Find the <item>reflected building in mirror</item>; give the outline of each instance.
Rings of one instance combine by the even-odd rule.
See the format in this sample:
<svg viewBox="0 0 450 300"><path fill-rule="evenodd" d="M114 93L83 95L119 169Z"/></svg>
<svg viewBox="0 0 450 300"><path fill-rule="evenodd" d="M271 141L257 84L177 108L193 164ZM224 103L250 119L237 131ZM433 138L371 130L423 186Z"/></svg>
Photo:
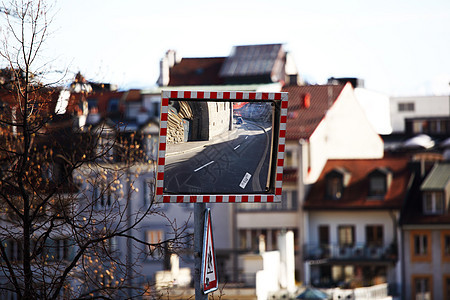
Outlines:
<svg viewBox="0 0 450 300"><path fill-rule="evenodd" d="M215 194L266 193L273 192L274 175L272 174L273 156L272 150L274 140L272 128L277 105L271 101L234 102L230 101L202 101L195 99L170 99L168 107L168 114L166 142L167 146L165 161L165 171L164 192L171 194Z"/></svg>
<svg viewBox="0 0 450 300"><path fill-rule="evenodd" d="M232 129L233 103L227 102L184 101L171 101L168 113L167 145L191 141L208 141Z"/></svg>

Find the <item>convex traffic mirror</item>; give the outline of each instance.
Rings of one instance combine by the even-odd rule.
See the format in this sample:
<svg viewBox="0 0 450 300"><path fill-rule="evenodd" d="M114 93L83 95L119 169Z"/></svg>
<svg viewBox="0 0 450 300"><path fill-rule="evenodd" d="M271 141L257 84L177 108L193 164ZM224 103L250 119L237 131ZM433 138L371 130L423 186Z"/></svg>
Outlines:
<svg viewBox="0 0 450 300"><path fill-rule="evenodd" d="M162 93L161 122L157 182L157 200L165 202L280 202L287 108L287 93L212 92L180 91L172 91Z"/></svg>

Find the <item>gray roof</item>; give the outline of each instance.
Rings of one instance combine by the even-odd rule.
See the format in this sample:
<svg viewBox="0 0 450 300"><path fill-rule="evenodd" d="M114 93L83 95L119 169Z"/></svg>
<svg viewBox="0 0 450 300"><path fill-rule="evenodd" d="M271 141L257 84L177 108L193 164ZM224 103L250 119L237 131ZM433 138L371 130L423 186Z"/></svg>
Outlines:
<svg viewBox="0 0 450 300"><path fill-rule="evenodd" d="M421 186L421 190L444 190L449 183L450 177L450 163L443 163L441 164L436 164L430 172L426 179L424 181Z"/></svg>
<svg viewBox="0 0 450 300"><path fill-rule="evenodd" d="M222 77L234 77L249 76L270 75L273 70L283 44L266 44L264 45L257 45L235 46L230 56L225 61L220 71L219 75Z"/></svg>

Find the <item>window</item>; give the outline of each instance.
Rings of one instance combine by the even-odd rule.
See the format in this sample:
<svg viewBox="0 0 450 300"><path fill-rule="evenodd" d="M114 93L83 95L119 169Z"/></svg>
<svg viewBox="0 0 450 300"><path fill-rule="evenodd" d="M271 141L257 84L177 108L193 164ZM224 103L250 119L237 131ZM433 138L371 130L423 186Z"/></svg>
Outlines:
<svg viewBox="0 0 450 300"><path fill-rule="evenodd" d="M114 146L115 142L113 136L102 136L98 138L97 148L97 152L98 160L103 161L112 161L114 157Z"/></svg>
<svg viewBox="0 0 450 300"><path fill-rule="evenodd" d="M143 181L143 204L144 208L148 208L150 206L153 195L153 180L150 180L148 179Z"/></svg>
<svg viewBox="0 0 450 300"><path fill-rule="evenodd" d="M367 225L365 229L366 233L366 243L368 246L372 246L379 247L383 245L383 226L381 225Z"/></svg>
<svg viewBox="0 0 450 300"><path fill-rule="evenodd" d="M328 245L329 243L329 226L327 225L320 225L319 228L319 241L320 245Z"/></svg>
<svg viewBox="0 0 450 300"><path fill-rule="evenodd" d="M370 181L369 195L372 197L382 197L385 195L386 191L386 180L385 176L379 174L375 176L371 176Z"/></svg>
<svg viewBox="0 0 450 300"><path fill-rule="evenodd" d="M342 177L336 174L336 175L329 176L326 181L326 186L327 198L330 199L336 200L341 198L343 190Z"/></svg>
<svg viewBox="0 0 450 300"><path fill-rule="evenodd" d="M441 232L441 245L442 261L445 262L450 262L450 230L446 230Z"/></svg>
<svg viewBox="0 0 450 300"><path fill-rule="evenodd" d="M139 103L127 103L126 111L126 115L128 119L132 119L137 117L136 116L140 113L141 109L141 104Z"/></svg>
<svg viewBox="0 0 450 300"><path fill-rule="evenodd" d="M68 260L73 258L73 252L74 242L68 239L69 238L60 239L62 238L58 239L52 240L49 241L49 245L47 245L48 253L48 259L51 260Z"/></svg>
<svg viewBox="0 0 450 300"><path fill-rule="evenodd" d="M118 250L117 236L113 236L105 240L103 240L103 246L104 248L108 253L110 255L118 251L119 249Z"/></svg>
<svg viewBox="0 0 450 300"><path fill-rule="evenodd" d="M381 173L377 173L375 174L370 175L369 182L369 197L374 198L381 198L385 196L387 188L386 181L386 176Z"/></svg>
<svg viewBox="0 0 450 300"><path fill-rule="evenodd" d="M113 201L113 195L110 189L104 186L100 187L94 186L93 191L93 197L92 201L95 202L95 209L99 209L111 206Z"/></svg>
<svg viewBox="0 0 450 300"><path fill-rule="evenodd" d="M158 136L154 136L149 134L150 135L146 135L144 139L144 149L148 160L156 160L157 156L158 148Z"/></svg>
<svg viewBox="0 0 450 300"><path fill-rule="evenodd" d="M112 202L112 197L111 192L108 187L108 189L101 194L100 203L101 206L104 207L110 207Z"/></svg>
<svg viewBox="0 0 450 300"><path fill-rule="evenodd" d="M96 207L97 207L97 203L100 196L100 192L98 187L96 186L94 186L93 189L92 201L96 203Z"/></svg>
<svg viewBox="0 0 450 300"><path fill-rule="evenodd" d="M164 232L161 230L149 230L147 231L146 232L146 242L150 244L152 244L148 246L148 254L154 256L156 251L156 254L161 255L163 254L163 251L164 245L161 244L164 238Z"/></svg>
<svg viewBox="0 0 450 300"><path fill-rule="evenodd" d="M417 255L423 255L427 253L428 251L428 239L426 235L415 235L414 238L414 254Z"/></svg>
<svg viewBox="0 0 450 300"><path fill-rule="evenodd" d="M415 109L415 104L412 102L408 102L404 103L398 103L398 111L401 112L413 112Z"/></svg>
<svg viewBox="0 0 450 300"><path fill-rule="evenodd" d="M338 238L339 246L342 247L350 247L354 246L355 240L355 227L352 225L342 225L338 226Z"/></svg>
<svg viewBox="0 0 450 300"><path fill-rule="evenodd" d="M298 195L297 190L284 190L286 191L282 191L282 194L281 209L278 210L296 210L297 208Z"/></svg>
<svg viewBox="0 0 450 300"><path fill-rule="evenodd" d="M350 183L351 173L344 169L339 167L333 170L326 174L325 178L326 186L326 198L329 199L336 200L340 199L343 195L344 186L345 187Z"/></svg>
<svg viewBox="0 0 450 300"><path fill-rule="evenodd" d="M423 203L424 213L427 214L443 214L444 212L444 196L443 192L437 191L427 191L423 193Z"/></svg>
<svg viewBox="0 0 450 300"><path fill-rule="evenodd" d="M414 120L413 123L413 133L416 134L423 133L428 131L428 122L425 120Z"/></svg>
<svg viewBox="0 0 450 300"><path fill-rule="evenodd" d="M90 113L95 112L97 112L98 106L98 100L96 99L88 99L88 108Z"/></svg>
<svg viewBox="0 0 450 300"><path fill-rule="evenodd" d="M152 111L154 112L154 116L159 116L160 114L160 106L161 106L160 102L155 102L157 103L153 103L153 107Z"/></svg>
<svg viewBox="0 0 450 300"><path fill-rule="evenodd" d="M248 247L248 243L247 230L243 229L240 229L239 232L239 249L247 249Z"/></svg>
<svg viewBox="0 0 450 300"><path fill-rule="evenodd" d="M429 300L433 299L432 296L432 289L431 291L432 283L432 279L431 275L414 275L412 279L412 287L413 291L412 292L413 296L412 299L417 300Z"/></svg>
<svg viewBox="0 0 450 300"><path fill-rule="evenodd" d="M409 119L405 120L408 127L412 129L414 133L421 133L442 135L447 134L448 130L448 121L442 118L433 118L425 119L421 118L423 119Z"/></svg>
<svg viewBox="0 0 450 300"><path fill-rule="evenodd" d="M108 103L107 111L110 112L117 112L119 109L119 99L115 98L111 99L110 99Z"/></svg>
<svg viewBox="0 0 450 300"><path fill-rule="evenodd" d="M14 239L9 239L3 242L2 242L6 252L7 258L11 261L21 261L23 257L22 245L22 241L18 241Z"/></svg>
<svg viewBox="0 0 450 300"><path fill-rule="evenodd" d="M389 169L381 167L373 171L369 174L369 198L376 199L381 199L385 196L392 181L392 173Z"/></svg>
<svg viewBox="0 0 450 300"><path fill-rule="evenodd" d="M443 280L444 295L443 299L446 300L450 300L450 275L444 275Z"/></svg>
<svg viewBox="0 0 450 300"><path fill-rule="evenodd" d="M143 183L143 190L142 188L143 194L143 207L146 208L149 206L150 202L150 189L149 182L146 180L144 180Z"/></svg>
<svg viewBox="0 0 450 300"><path fill-rule="evenodd" d="M431 243L431 233L428 231L411 231L410 240L411 256L411 260L414 261L426 262L431 261L431 251L430 247Z"/></svg>
<svg viewBox="0 0 450 300"><path fill-rule="evenodd" d="M284 164L285 167L291 167L293 165L292 158L293 154L292 156L292 151L285 151L285 155Z"/></svg>
<svg viewBox="0 0 450 300"><path fill-rule="evenodd" d="M285 228L281 229L270 229L266 230L262 229L239 229L239 250L255 251L259 250L260 242L264 241L265 249L270 251L279 249L278 246L278 236L283 233L288 231L292 231L294 236L294 251L299 251L298 247L299 243L298 238L299 234L297 229L293 228Z"/></svg>
<svg viewBox="0 0 450 300"><path fill-rule="evenodd" d="M294 153L294 151L292 150L287 149L285 152L285 156L284 165L285 167L290 168L296 167L296 161Z"/></svg>
<svg viewBox="0 0 450 300"><path fill-rule="evenodd" d="M353 265L333 265L331 270L332 276L332 281L337 282L350 282L355 276L355 266ZM339 300L339 295L338 298Z"/></svg>

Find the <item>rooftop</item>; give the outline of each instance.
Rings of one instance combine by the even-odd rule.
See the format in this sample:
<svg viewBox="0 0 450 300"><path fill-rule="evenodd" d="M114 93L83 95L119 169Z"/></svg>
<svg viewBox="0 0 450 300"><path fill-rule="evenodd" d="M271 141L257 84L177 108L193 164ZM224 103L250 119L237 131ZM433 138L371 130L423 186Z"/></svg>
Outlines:
<svg viewBox="0 0 450 300"><path fill-rule="evenodd" d="M212 57L208 58L184 58L178 63L173 66L170 71L170 75L169 86L178 86L185 85L189 86L194 85L219 85L224 83L223 79L218 76L219 72L225 60L225 57Z"/></svg>
<svg viewBox="0 0 450 300"><path fill-rule="evenodd" d="M278 61L282 58L282 44L266 44L264 45L255 45L235 46L230 56L226 58L225 62L220 71L220 77L241 77L271 75L274 69L281 66Z"/></svg>
<svg viewBox="0 0 450 300"><path fill-rule="evenodd" d="M287 86L282 89L282 92L289 92L288 109L288 115L286 135L286 139L289 140L309 139L325 116L327 112L334 103L344 88L344 85L317 85L297 86ZM308 100L309 104L305 106L305 98L309 98Z"/></svg>
<svg viewBox="0 0 450 300"><path fill-rule="evenodd" d="M430 225L437 224L435 225L450 224L450 214L448 208L448 204L445 204L445 212L440 214L425 214L423 211L423 190L429 190L442 189L446 182L448 183L450 171L450 163L435 163L434 167L429 172L425 174L425 179L423 179L420 162L415 162L415 173L414 177L406 204L403 209L401 223L404 225Z"/></svg>
<svg viewBox="0 0 450 300"><path fill-rule="evenodd" d="M400 209L407 194L408 184L411 174L408 163L409 158L401 156L387 157L380 159L355 159L329 160L326 164L318 180L312 187L307 197L304 205L305 209L344 209L348 210L355 209ZM326 175L331 171L344 168L349 175L349 181L347 185L343 190L342 197L336 200L326 198ZM376 170L384 170L388 168L392 175L392 180L383 198L375 199L369 197L369 174Z"/></svg>

